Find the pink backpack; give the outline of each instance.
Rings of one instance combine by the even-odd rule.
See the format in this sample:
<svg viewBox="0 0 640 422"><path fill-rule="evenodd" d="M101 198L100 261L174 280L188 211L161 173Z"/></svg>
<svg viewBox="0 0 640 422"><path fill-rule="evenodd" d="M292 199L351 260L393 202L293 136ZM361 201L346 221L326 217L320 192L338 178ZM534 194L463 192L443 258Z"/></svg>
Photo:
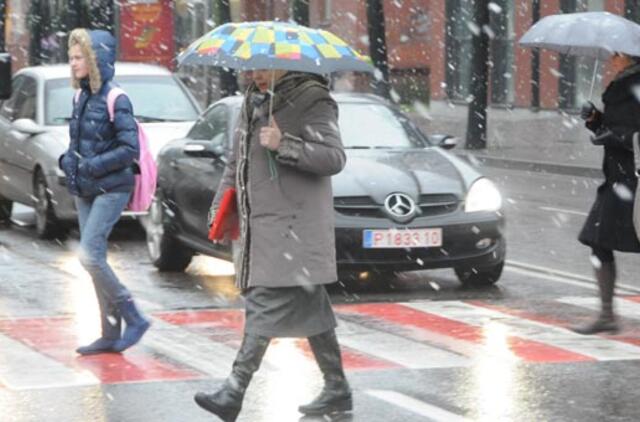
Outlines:
<svg viewBox="0 0 640 422"><path fill-rule="evenodd" d="M135 182L133 191L127 207L128 210L136 212L146 212L149 208L152 202L156 188L157 182L157 166L149 148L149 143L148 138L142 126L136 121L138 131L139 153L139 157L136 163L139 167L140 173L135 175ZM125 91L118 87L114 87L107 93L107 105L110 122L114 122L114 111L116 98L122 95L126 95ZM76 91L75 102L79 99L80 91Z"/></svg>

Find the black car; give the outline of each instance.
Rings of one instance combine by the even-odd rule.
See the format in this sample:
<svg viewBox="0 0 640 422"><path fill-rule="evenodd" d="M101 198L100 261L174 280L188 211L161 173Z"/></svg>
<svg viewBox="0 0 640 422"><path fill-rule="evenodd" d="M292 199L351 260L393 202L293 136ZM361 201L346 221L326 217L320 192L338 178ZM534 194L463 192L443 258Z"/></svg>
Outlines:
<svg viewBox="0 0 640 422"><path fill-rule="evenodd" d="M365 94L334 94L340 110L339 124L347 158L346 168L333 178L337 261L340 274L346 277L388 274L395 272L435 268L453 268L462 283L493 284L500 278L505 258L504 220L500 193L490 181L465 162L444 150L455 146L455 139L441 135L427 137L395 107L376 96ZM159 172L158 191L150 212L151 217L147 229L148 250L154 265L161 271L184 271L195 252L231 260L230 247L214 244L207 240L207 212L224 168L226 154L231 146L231 137L241 105L241 96L221 99L206 110L184 139L172 141L163 148L158 156Z"/></svg>

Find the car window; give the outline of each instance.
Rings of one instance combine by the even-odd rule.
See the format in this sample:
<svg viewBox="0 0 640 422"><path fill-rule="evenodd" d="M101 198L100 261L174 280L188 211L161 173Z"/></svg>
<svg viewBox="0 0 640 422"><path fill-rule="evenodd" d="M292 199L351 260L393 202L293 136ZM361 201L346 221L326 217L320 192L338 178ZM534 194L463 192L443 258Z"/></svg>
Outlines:
<svg viewBox="0 0 640 422"><path fill-rule="evenodd" d="M14 119L30 119L36 122L36 107L37 81L31 77L25 77L24 81L18 90L18 94L14 105L15 111Z"/></svg>
<svg viewBox="0 0 640 422"><path fill-rule="evenodd" d="M229 114L226 105L218 105L213 107L203 114L194 125L187 135L188 138L195 140L211 140L214 144L219 144L223 143L227 133Z"/></svg>
<svg viewBox="0 0 640 422"><path fill-rule="evenodd" d="M417 130L404 116L385 105L369 103L339 103L339 124L343 145L348 148L422 148L428 145L426 137Z"/></svg>
<svg viewBox="0 0 640 422"><path fill-rule="evenodd" d="M0 109L0 115L1 115L10 121L14 120L16 112L16 102L20 94L19 93L20 88L26 77L21 75L14 78L12 82L12 94L10 98L2 102L2 106Z"/></svg>
<svg viewBox="0 0 640 422"><path fill-rule="evenodd" d="M170 75L159 75L155 76L142 75L138 76L130 76L116 77L115 82L121 86L127 93L132 103L136 118L141 122L186 121L196 120L199 112L198 107L188 95L184 88ZM68 78L47 81L45 99L45 121L47 125L63 125L67 123L71 115L72 109L72 100L75 93Z"/></svg>

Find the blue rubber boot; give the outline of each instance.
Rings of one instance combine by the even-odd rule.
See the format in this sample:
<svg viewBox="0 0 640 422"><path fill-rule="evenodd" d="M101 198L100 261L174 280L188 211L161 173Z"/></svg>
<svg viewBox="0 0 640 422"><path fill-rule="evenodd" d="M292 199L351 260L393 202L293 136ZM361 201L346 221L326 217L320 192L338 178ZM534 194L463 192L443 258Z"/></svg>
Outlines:
<svg viewBox="0 0 640 422"><path fill-rule="evenodd" d="M99 338L90 344L85 346L77 347L76 352L83 356L90 355L105 353L118 353L115 348L115 345L118 340L114 340L105 338Z"/></svg>
<svg viewBox="0 0 640 422"><path fill-rule="evenodd" d="M138 310L132 298L130 298L116 303L120 313L126 323L125 329L121 339L114 344L114 351L121 352L138 343L142 337L149 328L151 324Z"/></svg>

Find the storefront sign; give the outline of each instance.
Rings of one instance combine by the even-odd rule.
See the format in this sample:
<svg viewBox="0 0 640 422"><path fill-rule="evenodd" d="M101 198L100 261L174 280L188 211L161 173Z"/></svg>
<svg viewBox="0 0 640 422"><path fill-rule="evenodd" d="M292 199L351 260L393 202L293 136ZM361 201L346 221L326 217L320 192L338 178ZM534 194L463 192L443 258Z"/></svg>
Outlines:
<svg viewBox="0 0 640 422"><path fill-rule="evenodd" d="M120 2L120 59L126 61L156 63L170 68L174 67L175 47L173 36L174 31L172 1L168 0L126 0Z"/></svg>

